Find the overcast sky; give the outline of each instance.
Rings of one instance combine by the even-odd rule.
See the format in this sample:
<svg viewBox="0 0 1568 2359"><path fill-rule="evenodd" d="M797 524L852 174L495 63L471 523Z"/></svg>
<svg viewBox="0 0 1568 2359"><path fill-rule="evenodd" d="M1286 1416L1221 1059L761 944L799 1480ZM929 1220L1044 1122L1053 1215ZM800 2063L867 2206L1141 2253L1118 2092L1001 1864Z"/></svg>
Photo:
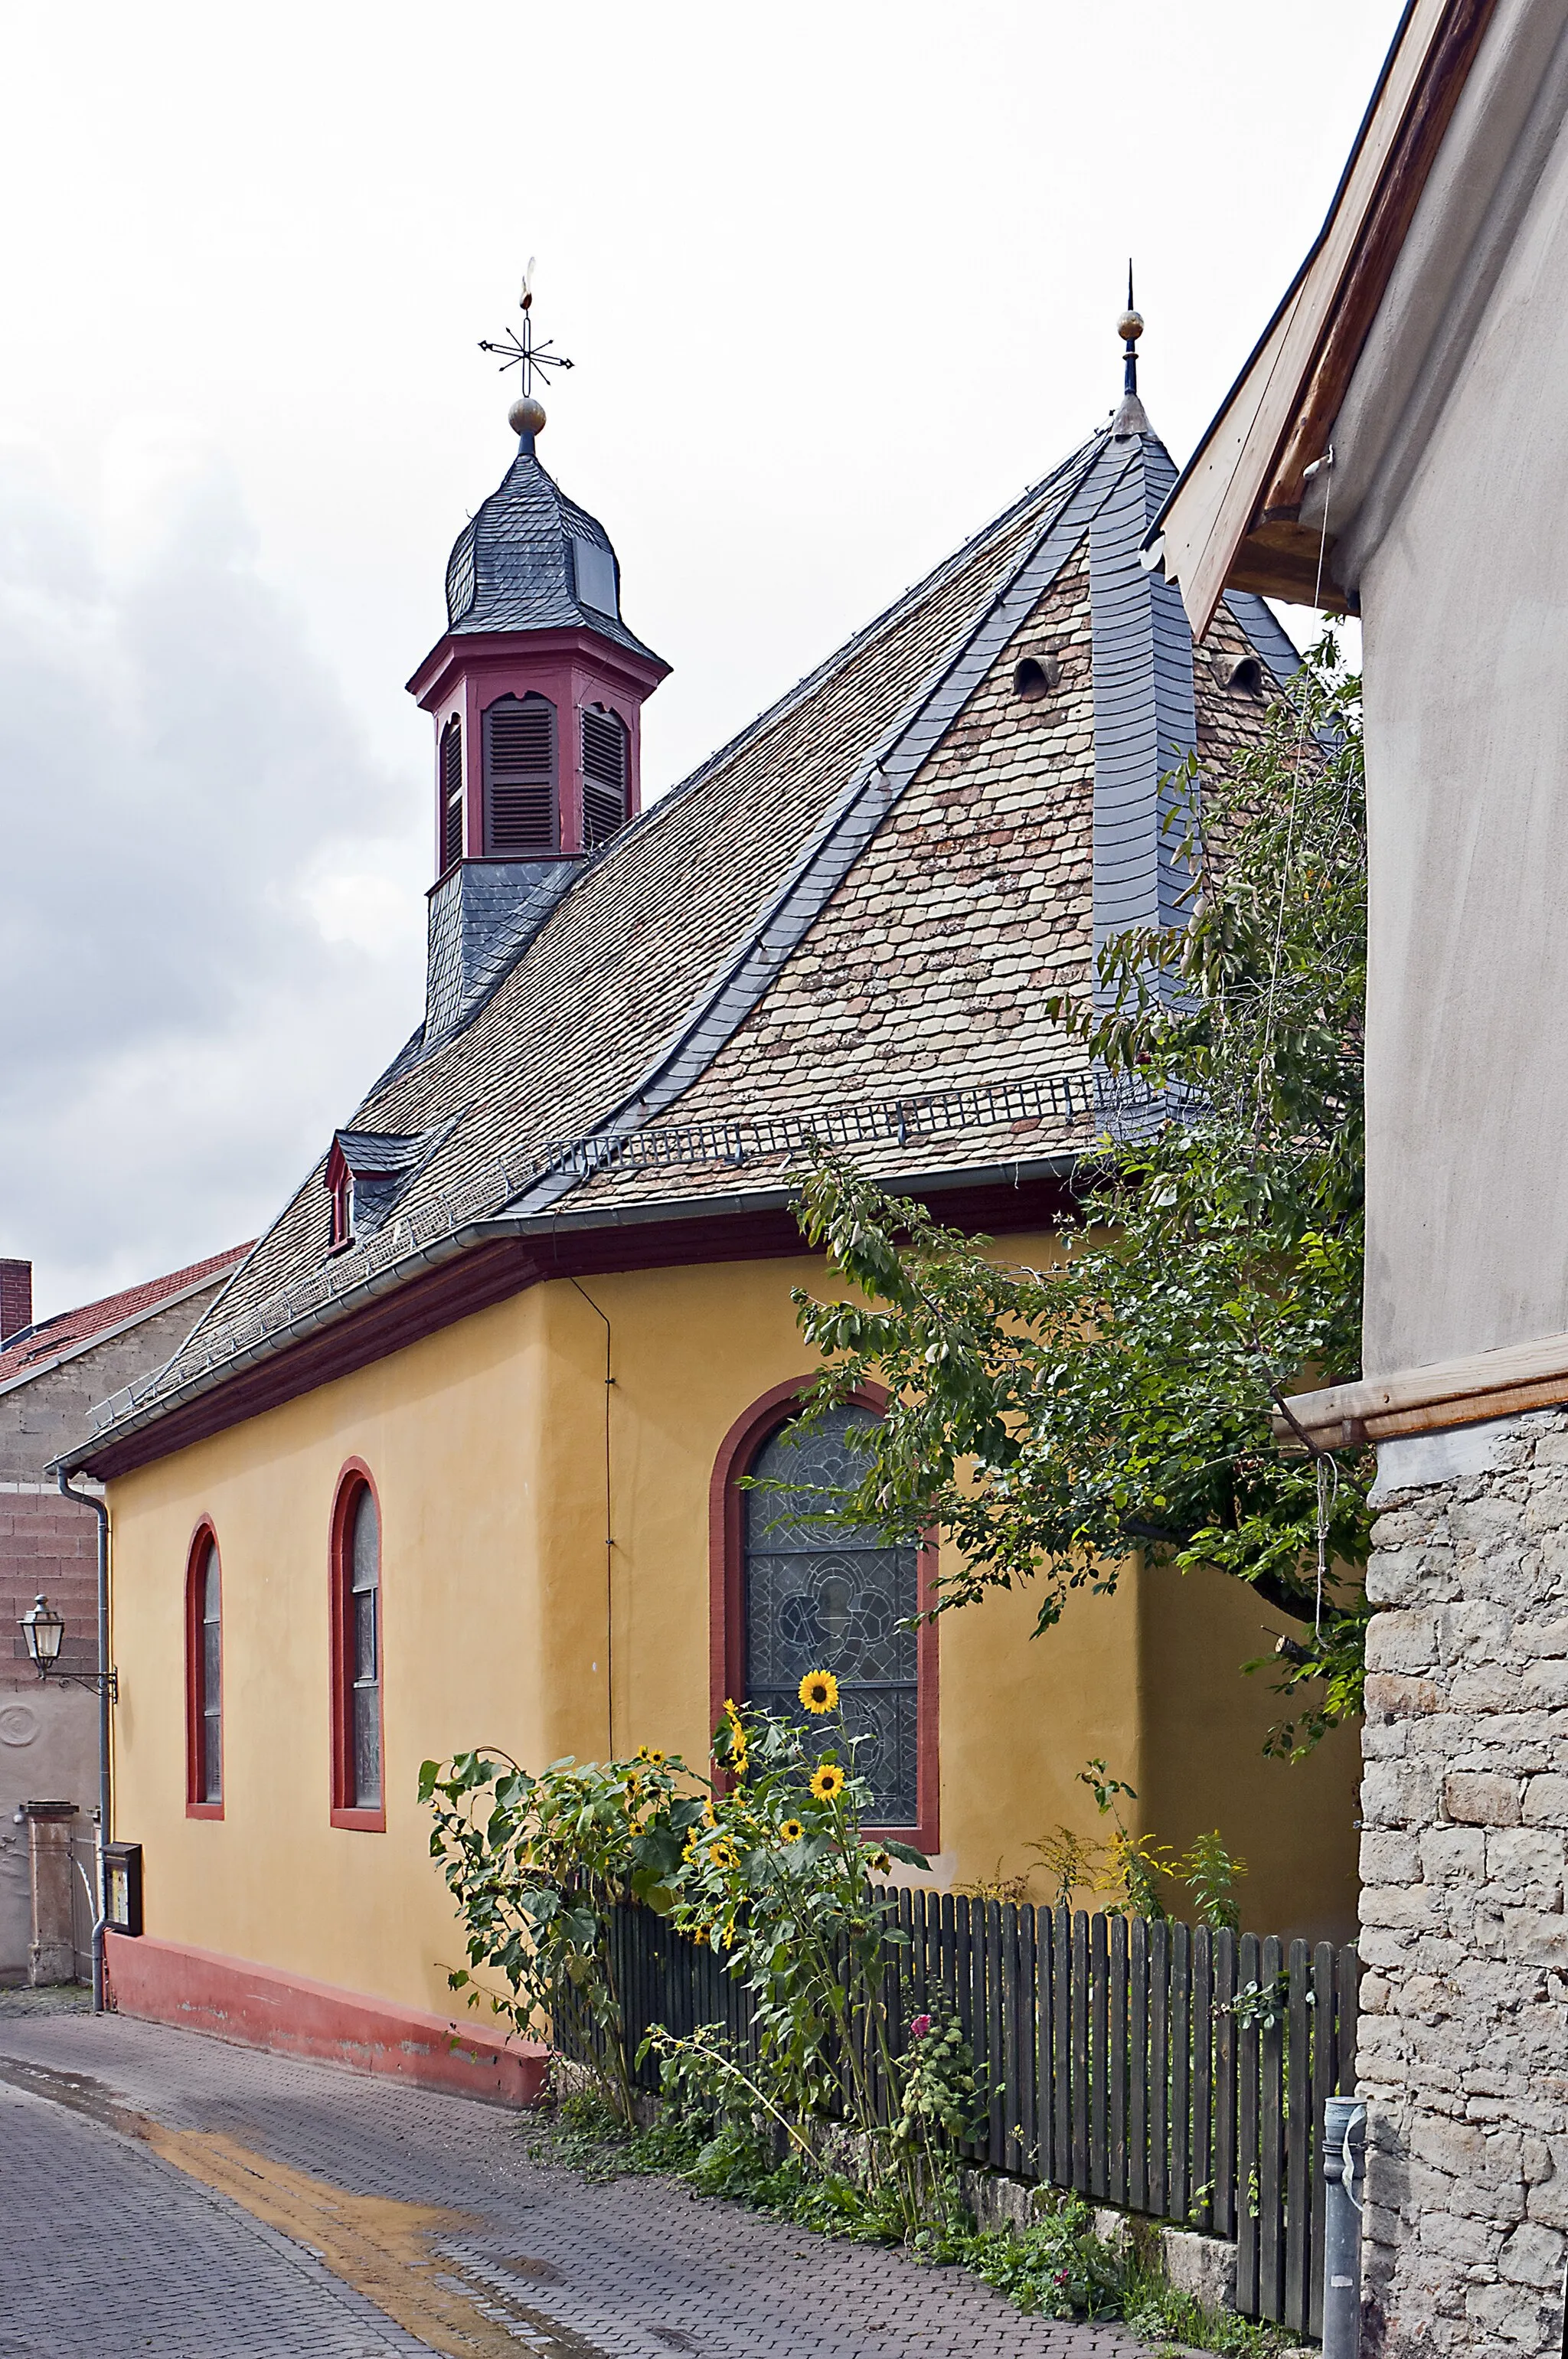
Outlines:
<svg viewBox="0 0 1568 2359"><path fill-rule="evenodd" d="M419 1017L429 861L430 730L402 685L439 633L446 549L509 462L508 386L474 347L513 321L520 265L539 255L537 321L577 364L552 389L540 456L617 544L627 619L675 668L645 716L645 792L665 787L1094 428L1119 389L1116 320L1130 251L1146 320L1142 388L1156 428L1184 460L1316 232L1398 16L1397 0L671 0L533 9L485 0L272 0L266 9L83 0L7 14L0 433L1 1252L32 1256L44 1312L210 1253L262 1225Z"/></svg>

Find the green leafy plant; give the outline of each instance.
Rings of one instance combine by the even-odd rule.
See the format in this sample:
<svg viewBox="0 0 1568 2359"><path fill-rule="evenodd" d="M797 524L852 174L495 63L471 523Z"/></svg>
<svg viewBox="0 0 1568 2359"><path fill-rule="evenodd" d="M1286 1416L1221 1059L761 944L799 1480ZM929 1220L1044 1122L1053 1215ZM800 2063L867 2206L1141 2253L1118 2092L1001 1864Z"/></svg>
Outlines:
<svg viewBox="0 0 1568 2359"><path fill-rule="evenodd" d="M1241 2029L1274 2030L1285 2020L1289 1993L1289 1979L1283 1972L1267 1983L1250 1979L1240 1986L1230 2000L1220 2004L1215 2011L1231 2015ZM1313 1995L1308 1994L1310 2005Z"/></svg>
<svg viewBox="0 0 1568 2359"><path fill-rule="evenodd" d="M1235 1886L1246 1874L1246 1863L1228 1851L1216 1829L1196 1838L1186 1853L1174 1860L1170 1871L1192 1897L1199 1922L1214 1930L1239 1931L1239 1908Z"/></svg>
<svg viewBox="0 0 1568 2359"><path fill-rule="evenodd" d="M1198 1836L1184 1854L1126 1827L1119 1799L1137 1802L1137 1790L1110 1773L1104 1758L1091 1758L1077 1778L1093 1794L1100 1816L1114 1818L1114 1832L1097 1843L1062 1824L1045 1841L1030 1847L1055 1885L1053 1907L1072 1908L1078 1893L1099 1896L1114 1912L1159 1920L1168 1915L1164 1888L1169 1884L1186 1889L1197 1921L1214 1930L1238 1930L1239 1915L1235 1888L1247 1871L1245 1862L1228 1851L1217 1829Z"/></svg>
<svg viewBox="0 0 1568 2359"><path fill-rule="evenodd" d="M484 1748L421 1766L419 1795L434 1811L430 1853L441 1863L467 1932L468 1967L449 1970L450 1987L467 1991L470 2006L487 2005L523 2036L548 2036L575 2051L604 2103L627 2125L633 2118L632 2077L610 1930L615 1905L634 1896L664 1911L673 1908L684 1843L703 1808L681 1761L646 1749L635 1761L597 1765L563 1758L533 1776L498 1748ZM505 1990L475 1983L475 1971L485 1967L500 1974Z"/></svg>
<svg viewBox="0 0 1568 2359"><path fill-rule="evenodd" d="M1292 1709L1270 1745L1293 1755L1358 1710L1367 1610L1355 1572L1367 1553L1371 1451L1346 1454L1328 1507L1327 1580L1317 1598L1318 1481L1310 1456L1280 1449L1271 1424L1292 1386L1358 1374L1363 1239L1366 845L1358 694L1327 640L1269 712L1261 744L1217 771L1190 762L1168 785L1173 847L1189 877L1186 924L1126 932L1099 951L1094 991L1059 996L1051 1010L1124 1101L1081 1183L1080 1222L1050 1267L1018 1268L832 1155L819 1155L800 1186L800 1225L853 1291L832 1300L796 1289L800 1329L826 1364L811 1405L822 1411L874 1380L890 1393L887 1414L867 1432L866 1473L838 1503L843 1512L912 1540L936 1524L956 1543L937 1610L962 1608L995 1586L1035 1583L1040 1632L1057 1623L1073 1589L1108 1595L1137 1551L1186 1569L1215 1565L1313 1635L1270 1660Z"/></svg>
<svg viewBox="0 0 1568 2359"><path fill-rule="evenodd" d="M953 1887L955 1893L973 1899L1020 1905L1029 1902L1030 1877L1026 1870L1011 1875L1005 1875L999 1858L993 1871L972 1879L956 1883Z"/></svg>
<svg viewBox="0 0 1568 2359"><path fill-rule="evenodd" d="M1105 1844L1082 1837L1076 1831L1062 1823L1043 1841L1029 1846L1051 1886L1048 1905L1054 1908L1073 1908L1078 1893L1096 1890L1104 1861Z"/></svg>
<svg viewBox="0 0 1568 2359"><path fill-rule="evenodd" d="M892 2193L911 2229L935 2180L930 2139L894 2138L881 2117L879 2089L902 2090L905 2070L896 2051L893 2017L904 1937L896 1925L896 1902L876 1884L895 1861L924 1867L924 1856L906 1845L861 1838L871 1789L854 1764L858 1743L842 1731L832 1680L802 1680L802 1703L824 1727L810 1734L779 1714L728 1705L713 1743L724 1780L687 1832L671 1917L679 1930L713 1948L749 1994L757 2057L744 2063L713 2026L679 2039L662 2029L649 2035L666 2085L688 2105L697 2097L749 2123L765 2117L782 2130L807 2168L813 2151L800 2125L840 2112L860 2141L870 2190Z"/></svg>
<svg viewBox="0 0 1568 2359"><path fill-rule="evenodd" d="M1094 2235L1090 2208L1076 2197L1068 2197L1027 2229L986 2233L966 2239L960 2256L973 2272L1007 2294L1021 2310L1056 2319L1121 2316L1126 2272L1123 2257Z"/></svg>
<svg viewBox="0 0 1568 2359"><path fill-rule="evenodd" d="M1116 1808L1116 1798L1122 1797L1135 1802L1138 1799L1136 1789L1110 1774L1104 1757L1094 1756L1078 1774L1077 1782L1086 1787L1094 1799L1098 1812L1103 1818Z"/></svg>

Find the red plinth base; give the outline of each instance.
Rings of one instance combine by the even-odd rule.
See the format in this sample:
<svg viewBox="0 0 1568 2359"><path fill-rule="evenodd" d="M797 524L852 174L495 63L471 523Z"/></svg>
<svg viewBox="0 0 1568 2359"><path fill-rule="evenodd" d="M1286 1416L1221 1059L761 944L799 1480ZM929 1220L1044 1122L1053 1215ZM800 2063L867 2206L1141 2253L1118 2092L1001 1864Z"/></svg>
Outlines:
<svg viewBox="0 0 1568 2359"><path fill-rule="evenodd" d="M110 1931L104 1936L111 2004L124 2013L284 2053L521 2107L536 2103L544 2084L550 2051L538 2042L506 2039L499 2031L417 2010L255 1963L147 1936L134 1938Z"/></svg>

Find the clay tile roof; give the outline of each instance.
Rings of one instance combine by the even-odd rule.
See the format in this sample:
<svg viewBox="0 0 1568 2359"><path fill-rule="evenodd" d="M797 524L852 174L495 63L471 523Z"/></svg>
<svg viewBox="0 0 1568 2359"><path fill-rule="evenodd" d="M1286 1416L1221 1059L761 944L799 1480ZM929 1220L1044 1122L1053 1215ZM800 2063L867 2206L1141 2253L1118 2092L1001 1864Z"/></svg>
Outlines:
<svg viewBox="0 0 1568 2359"><path fill-rule="evenodd" d="M117 1293L37 1322L0 1349L0 1386L39 1369L111 1331L124 1326L240 1262L255 1242L248 1242Z"/></svg>

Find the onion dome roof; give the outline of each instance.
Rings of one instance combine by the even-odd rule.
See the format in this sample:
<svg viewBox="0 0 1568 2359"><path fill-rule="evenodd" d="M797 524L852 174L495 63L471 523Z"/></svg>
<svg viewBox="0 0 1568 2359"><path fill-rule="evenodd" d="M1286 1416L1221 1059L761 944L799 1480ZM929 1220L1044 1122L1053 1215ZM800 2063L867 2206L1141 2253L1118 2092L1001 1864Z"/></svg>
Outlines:
<svg viewBox="0 0 1568 2359"><path fill-rule="evenodd" d="M445 581L449 632L459 635L585 627L641 656L659 660L621 620L619 568L614 549L603 526L562 493L534 455L532 435L522 436L517 455L499 486L465 526L450 552Z"/></svg>

